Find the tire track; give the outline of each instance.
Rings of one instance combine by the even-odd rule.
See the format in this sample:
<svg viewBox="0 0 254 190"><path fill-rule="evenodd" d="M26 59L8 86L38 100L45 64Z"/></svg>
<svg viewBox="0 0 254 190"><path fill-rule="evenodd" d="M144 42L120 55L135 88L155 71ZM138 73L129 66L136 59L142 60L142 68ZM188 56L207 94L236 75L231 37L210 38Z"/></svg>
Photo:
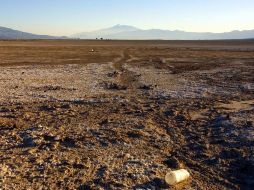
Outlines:
<svg viewBox="0 0 254 190"><path fill-rule="evenodd" d="M133 59L133 55L132 57L126 49L125 51L123 51L120 57L115 59L112 64L113 69L118 73L117 78L116 76L115 81L118 85L126 87L126 89L134 90L138 88L141 84L139 80L139 74L138 76L135 72L128 70L125 66L125 64L129 62Z"/></svg>

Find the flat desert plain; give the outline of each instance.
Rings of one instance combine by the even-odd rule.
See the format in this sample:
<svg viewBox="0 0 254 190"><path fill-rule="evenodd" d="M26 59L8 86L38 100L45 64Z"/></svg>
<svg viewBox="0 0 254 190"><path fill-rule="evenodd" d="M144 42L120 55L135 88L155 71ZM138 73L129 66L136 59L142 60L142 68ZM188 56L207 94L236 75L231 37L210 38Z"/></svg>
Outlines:
<svg viewBox="0 0 254 190"><path fill-rule="evenodd" d="M74 40L44 41L37 40L33 41L0 41L0 189L57 189L163 189L202 189L206 190L239 189L253 189L254 184L254 41L249 40L221 41L90 41ZM168 186L163 179L168 171L185 168L192 175L187 181L173 186Z"/></svg>

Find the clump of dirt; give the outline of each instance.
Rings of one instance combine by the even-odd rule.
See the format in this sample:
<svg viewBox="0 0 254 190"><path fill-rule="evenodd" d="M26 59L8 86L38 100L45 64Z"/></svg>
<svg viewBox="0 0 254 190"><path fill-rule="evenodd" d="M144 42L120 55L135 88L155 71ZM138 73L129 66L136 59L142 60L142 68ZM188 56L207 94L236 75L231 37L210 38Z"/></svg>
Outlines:
<svg viewBox="0 0 254 190"><path fill-rule="evenodd" d="M125 90L128 88L126 86L120 85L119 84L110 82L111 83L106 82L102 84L103 87L108 90Z"/></svg>

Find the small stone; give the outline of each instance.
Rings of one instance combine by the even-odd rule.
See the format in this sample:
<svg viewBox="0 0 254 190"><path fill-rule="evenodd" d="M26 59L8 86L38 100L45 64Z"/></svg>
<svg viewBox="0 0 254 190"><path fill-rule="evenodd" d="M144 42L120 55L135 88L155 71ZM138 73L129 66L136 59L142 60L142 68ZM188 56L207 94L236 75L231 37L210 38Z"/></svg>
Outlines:
<svg viewBox="0 0 254 190"><path fill-rule="evenodd" d="M31 149L30 148L27 152L29 153L27 154L33 154L37 151L36 150L35 148Z"/></svg>
<svg viewBox="0 0 254 190"><path fill-rule="evenodd" d="M57 141L61 140L61 136L60 135L56 135L58 136L55 136L55 140Z"/></svg>
<svg viewBox="0 0 254 190"><path fill-rule="evenodd" d="M128 159L131 158L131 155L127 153L128 154L125 154L124 158Z"/></svg>
<svg viewBox="0 0 254 190"><path fill-rule="evenodd" d="M1 166L0 167L0 176L3 176L8 173L9 169L9 167L4 164Z"/></svg>

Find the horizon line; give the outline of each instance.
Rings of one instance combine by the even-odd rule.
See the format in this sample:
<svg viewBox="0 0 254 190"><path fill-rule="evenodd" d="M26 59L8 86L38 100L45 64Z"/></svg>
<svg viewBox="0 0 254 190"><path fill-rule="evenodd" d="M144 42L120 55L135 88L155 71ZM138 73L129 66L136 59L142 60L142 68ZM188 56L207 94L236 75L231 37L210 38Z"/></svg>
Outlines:
<svg viewBox="0 0 254 190"><path fill-rule="evenodd" d="M206 33L219 34L228 33L236 31L240 32L245 31L249 31L254 30L254 29L236 29L227 31L219 32L215 32L205 31L207 32L189 31L185 30L177 29L172 30L168 29L155 28L143 29L139 27L131 25L121 24L117 24L110 27L107 27L95 30L90 30L85 31L85 29L83 32L79 32L67 35L60 35L46 34L34 33L29 31L25 31L21 29L3 26L0 26L1 27L9 29L31 34L38 35L52 36L59 37L70 37L70 36L79 34L84 33L89 33L96 32L102 30L109 29L118 26L125 26L137 28L137 30L141 30L145 31L152 30L172 31L177 31L189 33Z"/></svg>

